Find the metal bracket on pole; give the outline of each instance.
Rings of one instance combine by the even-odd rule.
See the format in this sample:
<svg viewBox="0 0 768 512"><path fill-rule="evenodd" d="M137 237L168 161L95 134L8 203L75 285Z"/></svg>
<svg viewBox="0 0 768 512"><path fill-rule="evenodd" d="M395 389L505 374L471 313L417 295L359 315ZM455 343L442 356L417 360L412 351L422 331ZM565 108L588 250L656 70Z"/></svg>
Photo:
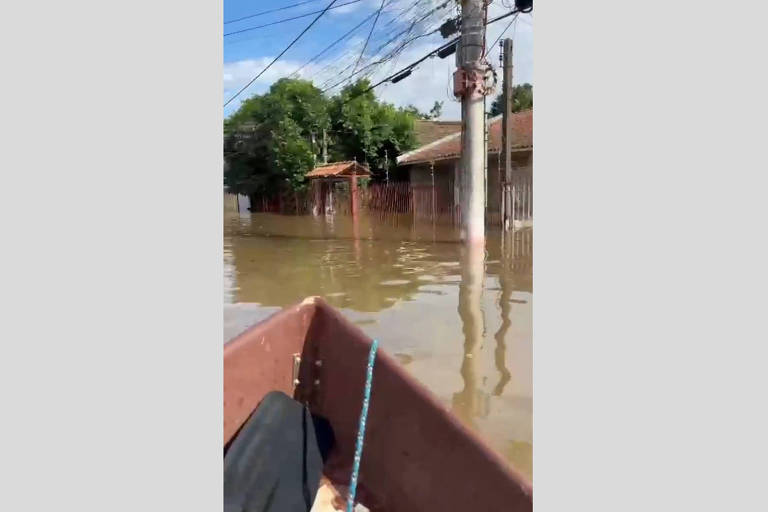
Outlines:
<svg viewBox="0 0 768 512"><path fill-rule="evenodd" d="M473 63L467 67L468 69L459 67L453 74L453 82L454 94L456 98L465 97L472 99L479 99L494 92L495 84L495 80L489 81L489 75L493 76L491 67L487 64Z"/></svg>

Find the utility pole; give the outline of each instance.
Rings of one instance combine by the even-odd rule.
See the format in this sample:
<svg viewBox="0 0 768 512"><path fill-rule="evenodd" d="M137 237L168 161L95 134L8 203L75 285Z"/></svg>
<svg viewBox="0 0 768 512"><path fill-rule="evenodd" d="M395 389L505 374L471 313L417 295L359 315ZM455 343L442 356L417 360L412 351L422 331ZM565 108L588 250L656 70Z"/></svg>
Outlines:
<svg viewBox="0 0 768 512"><path fill-rule="evenodd" d="M484 0L461 0L462 14L460 43L457 58L458 69L454 74L454 94L461 97L462 105L462 139L460 209L462 229L462 236L465 242L472 245L485 245L484 171L484 133L485 115L483 106L486 93L485 82L486 66L483 61L485 39Z"/></svg>
<svg viewBox="0 0 768 512"><path fill-rule="evenodd" d="M503 211L505 212L504 225L504 229L509 229L510 225L514 222L514 214L512 210L512 177L511 154L511 121L513 105L513 89L512 85L513 75L513 39L504 39L502 56L503 60L503 97L504 101L503 110L502 130L504 162L504 190L503 198L504 204Z"/></svg>
<svg viewBox="0 0 768 512"><path fill-rule="evenodd" d="M327 138L326 129L323 129L323 160L324 164L328 164L327 147Z"/></svg>
<svg viewBox="0 0 768 512"><path fill-rule="evenodd" d="M485 116L484 99L488 92L485 81L489 66L484 62L485 42L485 0L461 0L461 32L457 55L457 69L454 75L454 93L462 101L462 123L460 173L461 182L460 193L460 208L462 235L465 245L462 252L462 285L466 290L460 290L459 305L460 314L466 310L465 332L483 333L484 325L481 302L484 279L485 239L485 183L484 162ZM465 388L471 393L474 383L474 372L472 366L472 357L477 344L476 335L465 339L465 357L461 375L465 378Z"/></svg>
<svg viewBox="0 0 768 512"><path fill-rule="evenodd" d="M488 152L489 136L489 124L488 122L490 118L487 108L487 96L483 96L483 112L484 116L483 131L483 172L484 194L484 211L487 211L488 203L488 160L487 156Z"/></svg>
<svg viewBox="0 0 768 512"><path fill-rule="evenodd" d="M316 167L316 162L317 158L316 151L316 142L315 133L311 131L311 142L313 161L313 168Z"/></svg>

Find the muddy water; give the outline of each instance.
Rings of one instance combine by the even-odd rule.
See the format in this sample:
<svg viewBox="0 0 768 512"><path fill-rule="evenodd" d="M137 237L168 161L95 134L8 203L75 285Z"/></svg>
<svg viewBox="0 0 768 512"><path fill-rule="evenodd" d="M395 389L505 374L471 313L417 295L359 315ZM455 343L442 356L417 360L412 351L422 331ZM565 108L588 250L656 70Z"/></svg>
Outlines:
<svg viewBox="0 0 768 512"><path fill-rule="evenodd" d="M485 251L470 253L458 241L458 234L452 229L404 218L377 219L364 217L353 223L348 217L327 218L284 216L268 214L225 214L224 264L226 301L245 304L248 321L267 316L310 295L320 295L371 336L379 339L380 346L395 357L461 419L524 474L532 476L532 230L524 230L502 237L500 233L489 233Z"/></svg>

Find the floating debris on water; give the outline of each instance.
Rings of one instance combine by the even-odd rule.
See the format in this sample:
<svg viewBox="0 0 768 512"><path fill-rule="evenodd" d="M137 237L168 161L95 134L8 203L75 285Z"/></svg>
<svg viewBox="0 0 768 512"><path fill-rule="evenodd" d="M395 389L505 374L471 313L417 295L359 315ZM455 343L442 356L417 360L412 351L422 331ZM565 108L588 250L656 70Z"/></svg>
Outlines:
<svg viewBox="0 0 768 512"><path fill-rule="evenodd" d="M389 280L383 281L379 283L380 285L389 286L393 286L409 284L411 282L410 280L398 279L392 279L394 280Z"/></svg>
<svg viewBox="0 0 768 512"><path fill-rule="evenodd" d="M403 353L395 353L394 356L401 364L406 365L412 362L414 358L411 355Z"/></svg>

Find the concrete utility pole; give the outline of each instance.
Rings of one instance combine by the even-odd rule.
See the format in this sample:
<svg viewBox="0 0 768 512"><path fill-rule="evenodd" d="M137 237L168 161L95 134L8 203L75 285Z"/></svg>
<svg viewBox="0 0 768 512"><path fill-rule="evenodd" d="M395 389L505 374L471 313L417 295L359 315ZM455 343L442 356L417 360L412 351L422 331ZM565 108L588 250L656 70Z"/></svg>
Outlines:
<svg viewBox="0 0 768 512"><path fill-rule="evenodd" d="M462 0L462 17L460 42L457 60L459 67L454 75L454 94L461 97L462 105L462 142L460 208L463 240L470 244L483 245L485 240L484 175L484 104L486 67L483 62L485 29L483 0Z"/></svg>
<svg viewBox="0 0 768 512"><path fill-rule="evenodd" d="M511 154L511 120L513 105L513 89L512 85L513 75L513 39L503 39L503 99L504 97L502 128L502 143L504 158L504 192L503 197L504 205L502 209L504 213L504 229L508 229L513 221L512 202L512 177Z"/></svg>
<svg viewBox="0 0 768 512"><path fill-rule="evenodd" d="M316 151L316 142L315 133L311 131L311 142L313 161L313 168L316 167L316 162L317 158Z"/></svg>
<svg viewBox="0 0 768 512"><path fill-rule="evenodd" d="M326 131L327 130L323 129L323 160L324 164L328 164L327 147L327 138Z"/></svg>

